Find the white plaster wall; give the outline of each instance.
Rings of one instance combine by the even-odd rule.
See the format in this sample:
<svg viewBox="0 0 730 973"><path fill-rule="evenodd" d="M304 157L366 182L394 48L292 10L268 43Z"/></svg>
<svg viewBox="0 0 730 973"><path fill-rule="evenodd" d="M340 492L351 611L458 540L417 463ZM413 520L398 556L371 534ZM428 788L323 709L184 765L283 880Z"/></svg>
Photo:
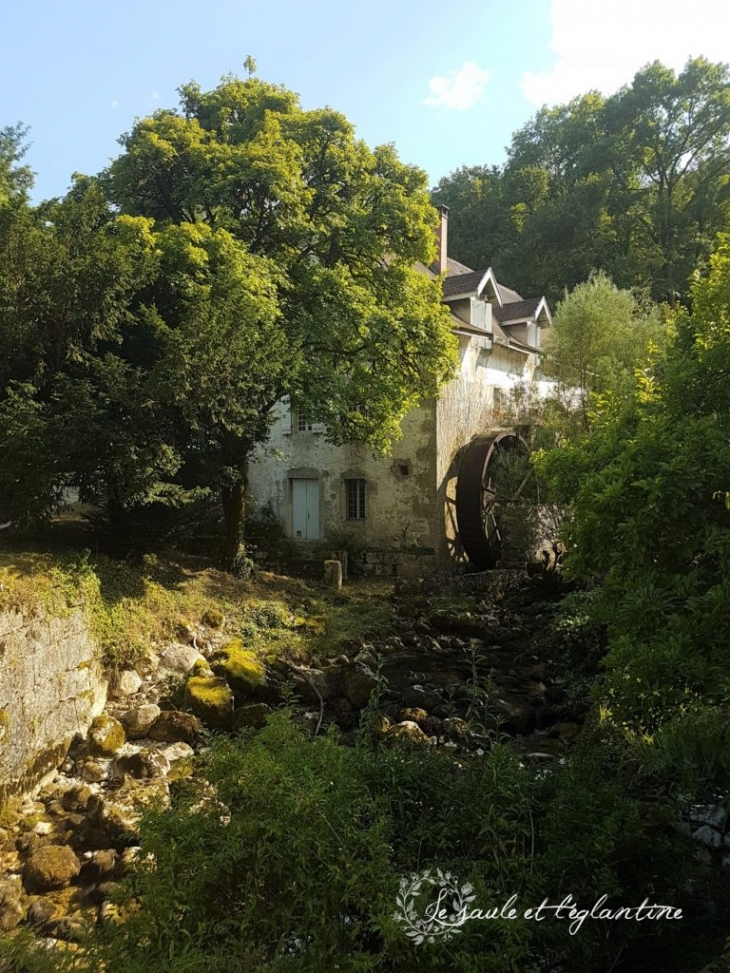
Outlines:
<svg viewBox="0 0 730 973"><path fill-rule="evenodd" d="M390 457L376 457L366 446L335 446L327 442L325 433L292 431L288 410L280 403L269 443L259 451L249 466L248 477L249 491L257 507L269 504L288 534L292 537L291 480L299 477L317 479L320 485L320 522L322 539L330 531L348 530L360 535L368 545L383 547L419 546L435 547L438 540L432 533L432 503L436 481L435 410L432 404L413 411L402 422L403 438L394 444ZM366 521L346 520L346 479L366 479ZM408 464L409 474L405 477L400 470L401 463Z"/></svg>
<svg viewBox="0 0 730 973"><path fill-rule="evenodd" d="M288 406L279 403L269 443L254 456L248 471L249 492L257 508L269 504L290 537L292 533L291 479L296 478L318 479L320 487L320 536L345 529L361 536L364 542L373 547L397 548L414 545L435 549L443 563L451 558L449 543L453 530L454 461L462 448L474 437L495 427L494 387L509 390L533 377L534 359L492 342L492 335L459 335L460 368L457 377L443 390L441 398L412 411L402 422L403 438L394 444L390 457L376 457L364 446L333 446L322 432L293 432ZM366 521L346 520L346 479L366 479ZM404 462L409 464L410 474L404 477L398 468Z"/></svg>

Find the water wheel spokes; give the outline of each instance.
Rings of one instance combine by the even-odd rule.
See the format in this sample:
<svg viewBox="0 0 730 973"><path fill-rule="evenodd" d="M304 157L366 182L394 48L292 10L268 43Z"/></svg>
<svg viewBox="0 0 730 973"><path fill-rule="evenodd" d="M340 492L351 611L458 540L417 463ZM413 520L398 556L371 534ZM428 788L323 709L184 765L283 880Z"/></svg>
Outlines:
<svg viewBox="0 0 730 973"><path fill-rule="evenodd" d="M459 532L464 549L471 563L479 570L495 567L499 560L504 540L499 512L502 498L498 497L496 478L500 457L515 452L525 454L529 451L523 440L514 433L502 431L476 438L466 447L458 475L456 495L456 510ZM517 501L531 479L529 473L523 480L512 499Z"/></svg>

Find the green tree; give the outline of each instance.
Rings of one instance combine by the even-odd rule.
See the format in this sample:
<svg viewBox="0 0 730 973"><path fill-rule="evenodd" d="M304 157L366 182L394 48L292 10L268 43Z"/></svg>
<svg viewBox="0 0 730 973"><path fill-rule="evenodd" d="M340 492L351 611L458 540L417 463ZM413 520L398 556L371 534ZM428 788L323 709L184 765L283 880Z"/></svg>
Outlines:
<svg viewBox="0 0 730 973"><path fill-rule="evenodd" d="M230 77L209 93L192 83L181 88L181 111L161 111L137 124L121 141L125 151L105 175L113 199L126 214L155 219L161 228L189 223L229 233L252 259L267 261L275 276L279 334L291 358L291 368L277 392L290 394L313 418L323 421L333 442L361 441L383 451L399 433L400 420L415 405L436 393L454 367L454 349L447 310L440 303L440 283L420 274L415 265L433 261L435 214L429 202L424 172L402 164L391 145L371 150L357 138L346 118L330 110L302 111L294 93L251 77L246 82ZM227 484L238 513L228 522L242 521L246 455L265 438L264 421L249 424L250 433L241 439Z"/></svg>
<svg viewBox="0 0 730 973"><path fill-rule="evenodd" d="M620 287L641 288L658 301L686 301L692 268L706 265L716 234L728 226L730 193L730 68L700 59L690 60L679 75L656 62L639 72L631 83L606 100L594 91L554 108L543 108L513 136L504 167L462 169L440 181L433 198L450 206L455 256L476 267L491 265L514 287L554 299L587 278L592 269L604 270Z"/></svg>
<svg viewBox="0 0 730 973"><path fill-rule="evenodd" d="M17 520L34 519L54 508L63 486L89 473L83 462L84 446L88 444L88 462L105 471L111 509L115 492L112 481L125 478L118 468L124 466L127 476L138 481L145 468L141 456L157 449L155 433L132 406L138 381L132 374L116 375L116 390L125 405L117 404L117 416L110 404L112 391L99 380L108 350L120 342L120 330L130 317L130 301L149 272L152 240L145 221L113 218L99 184L80 179L64 202L53 201L36 209L22 208L3 233L4 264L0 276L0 405L4 420L0 440L3 459L0 475L0 497L7 516ZM105 449L96 432L103 416Z"/></svg>
<svg viewBox="0 0 730 973"><path fill-rule="evenodd" d="M727 224L730 177L730 68L723 64L712 64L703 58L691 59L679 75L656 61L638 73L630 86L617 93L606 105L607 131L618 138L635 166L637 181L632 187L637 202L635 234L653 253L652 291L656 298L673 302L685 294L693 267L707 259L717 232Z"/></svg>
<svg viewBox="0 0 730 973"><path fill-rule="evenodd" d="M604 273L592 274L588 281L575 287L557 306L553 326L546 336L545 353L560 385L578 408L583 427L587 429L592 397L595 393L610 393L621 398L631 394L634 370L648 356L650 344L659 342L662 334L661 321L656 310L642 308L630 292L618 289Z"/></svg>
<svg viewBox="0 0 730 973"><path fill-rule="evenodd" d="M730 633L730 516L725 501L728 490L730 403L726 378L730 367L730 246L726 238L712 259L710 274L696 279L692 290L693 310L677 314L672 339L665 353L658 356L652 368L641 375L634 399L620 407L600 401L591 435L543 457L541 465L561 500L572 505L573 519L567 534L567 567L575 577L600 586L594 603L597 618L611 626L602 697L614 720L637 732L655 734L656 748L683 775L726 786L730 777L727 720L730 690L727 644Z"/></svg>

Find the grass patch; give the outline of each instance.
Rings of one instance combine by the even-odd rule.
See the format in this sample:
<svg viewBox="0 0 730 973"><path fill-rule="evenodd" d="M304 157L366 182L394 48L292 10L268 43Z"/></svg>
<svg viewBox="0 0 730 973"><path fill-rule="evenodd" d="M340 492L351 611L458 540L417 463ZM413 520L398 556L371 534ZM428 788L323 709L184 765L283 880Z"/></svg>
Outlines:
<svg viewBox="0 0 730 973"><path fill-rule="evenodd" d="M284 658L302 662L314 655L324 658L338 654L346 642L384 637L393 631L393 610L390 602L391 582L378 579L357 580L340 593L313 582L261 572L248 579L237 578L211 567L209 562L194 557L146 555L132 560L121 560L87 550L67 549L48 551L16 550L7 544L0 552L0 611L13 609L28 613L60 615L81 605L100 645L105 666L118 669L136 665L149 652L174 639L182 623L198 629L214 618L228 635L241 637L243 647L265 660Z"/></svg>

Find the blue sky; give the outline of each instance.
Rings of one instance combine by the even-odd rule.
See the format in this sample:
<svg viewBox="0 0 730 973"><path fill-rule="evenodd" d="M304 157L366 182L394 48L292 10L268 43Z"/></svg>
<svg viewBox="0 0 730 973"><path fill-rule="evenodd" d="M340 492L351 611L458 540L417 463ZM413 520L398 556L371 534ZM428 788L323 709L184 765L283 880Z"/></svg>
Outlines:
<svg viewBox="0 0 730 973"><path fill-rule="evenodd" d="M65 193L73 172L96 173L119 151L116 140L137 118L177 104L176 87L191 79L211 88L229 71L241 73L247 53L257 59L259 76L299 91L304 107L331 106L347 115L369 145L394 141L403 159L426 169L432 182L461 165L501 163L509 138L544 102L557 103L594 87L608 92L629 81L639 67L656 57L678 69L690 54L730 61L730 5L724 0L693 0L691 19L682 0L490 0L371 0L367 3L336 0L207 0L128 0L125 4L98 0L29 0L3 12L3 55L0 61L0 126L21 121L31 127L28 161L37 174L36 199Z"/></svg>

